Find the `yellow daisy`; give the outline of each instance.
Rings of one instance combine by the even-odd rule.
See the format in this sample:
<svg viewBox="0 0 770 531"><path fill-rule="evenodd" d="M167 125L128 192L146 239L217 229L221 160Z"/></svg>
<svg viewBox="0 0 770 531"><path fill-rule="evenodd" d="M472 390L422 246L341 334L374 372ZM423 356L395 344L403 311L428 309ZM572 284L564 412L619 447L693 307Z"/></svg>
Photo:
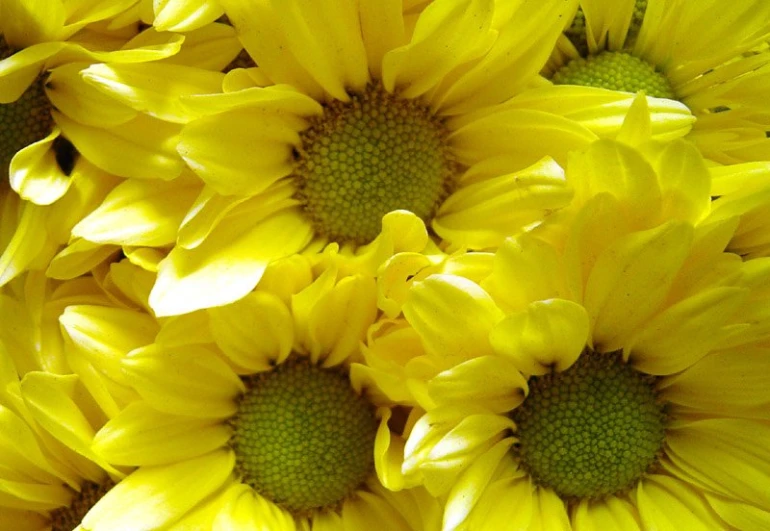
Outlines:
<svg viewBox="0 0 770 531"><path fill-rule="evenodd" d="M521 234L500 247L486 275L472 269L474 280L453 274L432 275L412 283L401 307L404 317L390 323L391 330L370 338L369 353L394 375L401 366L411 390L428 411L412 428L405 447L402 471L409 482L423 482L431 493L447 497L443 529L762 529L770 523L770 455L764 441L768 438L770 327L767 310L770 261L761 258L746 262L724 250L738 224L737 218L709 221L709 173L695 150L682 142L668 144L649 158L623 144L603 140L572 156L566 175L575 187L578 206L567 229Z"/></svg>
<svg viewBox="0 0 770 531"><path fill-rule="evenodd" d="M544 73L557 85L576 85L631 92L642 90L652 96L677 99L687 105L697 120L688 137L708 159L725 164L770 159L770 141L766 133L770 128L770 120L765 101L765 89L770 81L770 55L765 47L770 34L770 5L762 0L742 0L727 3L715 0L694 3L686 0L643 0L601 1L583 1L571 26L560 39ZM561 107L566 115L573 113L572 100L578 108L585 104L581 99L613 98L602 91L564 87L566 91L555 90L554 97L564 94Z"/></svg>
<svg viewBox="0 0 770 531"><path fill-rule="evenodd" d="M234 304L164 320L154 344L133 350L121 364L142 400L132 404L105 425L96 436L94 449L112 464L140 467L112 490L87 515L82 526L90 531L130 529L233 529L237 527L278 530L310 529L351 530L375 528L387 521L388 529L429 530L438 528L441 512L437 501L420 488L393 493L383 488L377 476L394 467L392 447L402 448L401 434L390 427L394 404L363 388L347 367L358 355L359 343L376 316L374 280L370 277L340 275L332 267L313 280L309 261L298 257L275 263L266 275L264 286Z"/></svg>
<svg viewBox="0 0 770 531"><path fill-rule="evenodd" d="M115 468L92 450L95 432L138 396L127 384L118 362L128 351L151 342L157 333L157 324L141 309L151 285L142 281L142 270L115 263L100 279L84 277L68 282L49 281L40 273L30 273L11 282L0 292L0 311L4 325L0 331L0 455L0 528L24 531L70 531L82 529L79 524L92 505L123 476L127 469Z"/></svg>
<svg viewBox="0 0 770 531"><path fill-rule="evenodd" d="M111 32L106 28L109 21L134 3L130 1L108 2L81 2L76 5L57 0L47 3L6 0L1 4L0 33L0 180L10 180L11 185L23 198L40 205L48 205L59 199L72 183L70 177L81 155L104 170L124 177L152 173L169 177L179 173L183 163L167 144L175 129L165 122L154 122L93 89L80 78L79 72L90 63L104 61L126 63L149 61L169 56L178 50L182 37L168 34L151 43L134 45L135 28Z"/></svg>
<svg viewBox="0 0 770 531"><path fill-rule="evenodd" d="M387 245L377 241L382 232L406 233L413 224L382 227L382 216L394 210L407 209L428 223L436 242L452 248L497 246L504 237L540 220L570 200L560 167L568 151L596 139L592 133L572 120L527 108L504 108L500 105L542 81L538 75L575 2L549 1L542 5L496 3L492 0L445 0L402 3L366 1L329 4L321 18L314 7L294 2L273 3L230 1L220 2L258 68L232 70L225 76L221 93L206 95L184 94L180 101L188 116L177 150L202 180L201 191L181 227L175 246L158 266L158 280L150 300L158 315L174 315L236 301L255 287L269 261L297 252L315 253L328 244L340 248L339 256L371 265ZM126 77L122 65L89 68L83 75L121 100L158 109L169 103L157 86L172 86L154 75ZM611 116L622 115L626 109L618 107ZM194 77L178 78L183 84Z"/></svg>

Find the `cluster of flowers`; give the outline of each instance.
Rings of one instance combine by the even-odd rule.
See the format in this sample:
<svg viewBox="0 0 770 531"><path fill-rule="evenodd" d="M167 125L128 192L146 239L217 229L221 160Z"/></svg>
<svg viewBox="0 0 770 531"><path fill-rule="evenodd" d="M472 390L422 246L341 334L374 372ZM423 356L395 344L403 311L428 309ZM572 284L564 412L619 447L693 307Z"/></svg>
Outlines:
<svg viewBox="0 0 770 531"><path fill-rule="evenodd" d="M12 531L151 531L770 530L770 1L747 0L0 0L0 529Z"/></svg>

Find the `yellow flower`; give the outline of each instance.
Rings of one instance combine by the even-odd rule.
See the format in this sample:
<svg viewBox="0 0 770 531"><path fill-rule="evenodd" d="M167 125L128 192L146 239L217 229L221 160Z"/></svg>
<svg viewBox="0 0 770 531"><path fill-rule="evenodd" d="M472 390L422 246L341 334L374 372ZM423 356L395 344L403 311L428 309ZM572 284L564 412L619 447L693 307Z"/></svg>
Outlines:
<svg viewBox="0 0 770 531"><path fill-rule="evenodd" d="M266 275L264 286L233 304L164 320L155 343L132 351L121 364L141 399L110 420L96 436L94 449L111 463L140 467L112 490L87 515L82 526L93 531L124 529L232 529L239 525L270 530L375 528L385 520L393 529L430 530L439 526L440 506L421 488L389 493L378 480L398 463L392 448L403 449L401 434L390 427L394 404L367 390L347 368L358 356L358 344L376 315L374 279L362 276L340 276L332 267L313 280L308 260L299 258L274 263Z"/></svg>
<svg viewBox="0 0 770 531"><path fill-rule="evenodd" d="M567 152L596 138L573 121L531 109L526 102L515 108L501 105L543 80L537 76L574 3L553 1L537 7L525 3L508 8L491 0L438 1L426 3L373 2L331 3L322 18L313 6L291 3L221 2L257 68L231 70L224 78L222 90L209 94L182 93L172 117L186 123L177 150L202 180L201 190L180 229L176 244L160 265L151 303L158 315L175 315L236 301L254 288L270 261L298 252L316 253L328 245L340 249L339 258L351 259L348 268L373 272L394 246L382 241L418 228L402 214L383 227L382 216L397 209L409 210L429 224L438 244L456 249L494 247L506 236L537 222L570 200L558 162L565 163ZM171 107L165 90L196 83L193 71L170 79L156 75L130 76L122 65L88 68L83 75L120 99L160 111ZM628 106L612 111L622 116Z"/></svg>
<svg viewBox="0 0 770 531"><path fill-rule="evenodd" d="M369 357L379 358L381 367L403 367L414 395L428 411L412 427L406 443L402 471L409 484L423 483L432 494L447 497L443 529L647 529L674 526L685 529L760 528L770 523L770 455L763 441L769 436L767 375L770 334L767 304L770 261L761 258L746 262L724 250L737 226L737 219L709 220L709 173L693 148L677 141L664 147L649 160L624 144L601 141L572 156L566 175L576 188L576 206L569 227L538 232L511 237L498 251L486 276L473 269L475 280L453 274L434 274L412 283L392 331L370 338ZM396 387L379 386L389 396Z"/></svg>
<svg viewBox="0 0 770 531"><path fill-rule="evenodd" d="M557 85L580 85L620 91L636 92L643 89L650 96L677 99L686 105L697 119L688 138L695 143L706 158L724 164L770 159L770 140L766 136L770 123L766 110L765 89L770 81L769 56L766 45L770 32L770 6L762 0L743 0L725 3L714 0L695 4L686 0L584 1L571 26L560 39L544 73ZM605 91L573 87L556 87L554 97L563 96L564 114L568 115L586 104L581 100L611 98Z"/></svg>
<svg viewBox="0 0 770 531"><path fill-rule="evenodd" d="M130 176L148 172L179 173L182 161L162 148L171 132L169 124L152 122L90 87L80 77L79 72L90 63L100 61L129 63L153 60L169 56L177 51L182 37L169 34L156 42L137 46L130 40L135 31L106 31L106 22L126 9L133 2L83 2L77 9L59 0L48 3L9 0L3 2L0 26L0 121L3 133L0 139L0 180L10 179L11 186L24 198L40 205L48 205L59 199L71 184L70 176L81 155L103 169L120 176ZM117 162L110 158L116 153L122 154Z"/></svg>
<svg viewBox="0 0 770 531"><path fill-rule="evenodd" d="M0 442L2 449L0 473L0 526L4 529L30 531L82 529L78 525L90 507L125 474L127 469L113 467L92 450L95 432L138 396L127 384L119 362L131 349L150 343L157 333L155 321L141 309L150 284L141 289L143 271L122 262L101 273L101 283L90 276L67 282L47 281L41 273L29 273L8 284L0 294L0 311L4 324L0 333Z"/></svg>

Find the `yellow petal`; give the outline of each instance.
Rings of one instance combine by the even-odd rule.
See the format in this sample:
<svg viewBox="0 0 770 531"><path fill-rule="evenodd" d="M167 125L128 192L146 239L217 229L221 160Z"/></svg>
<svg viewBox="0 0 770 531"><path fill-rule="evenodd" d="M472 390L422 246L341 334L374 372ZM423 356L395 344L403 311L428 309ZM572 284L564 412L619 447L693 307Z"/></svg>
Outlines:
<svg viewBox="0 0 770 531"><path fill-rule="evenodd" d="M120 247L113 245L101 245L80 238L74 239L72 243L60 251L51 261L46 272L47 276L55 279L64 280L72 279L89 272L103 261L118 251Z"/></svg>
<svg viewBox="0 0 770 531"><path fill-rule="evenodd" d="M755 505L767 511L770 507L770 457L766 442L770 436L770 426L762 422L742 419L718 418L692 422L668 430L666 438L667 449L666 454L673 463L687 475L706 485L712 490Z"/></svg>
<svg viewBox="0 0 770 531"><path fill-rule="evenodd" d="M470 280L450 275L433 275L414 285L403 308L404 315L409 322L418 332L429 354L443 366L448 367L466 360L493 353L489 341L489 335L493 327L502 319L503 315L486 292Z"/></svg>
<svg viewBox="0 0 770 531"><path fill-rule="evenodd" d="M294 520L291 514L274 503L264 498L247 485L239 484L231 487L228 491L220 512L214 522L212 531L292 531L296 529Z"/></svg>
<svg viewBox="0 0 770 531"><path fill-rule="evenodd" d="M54 485L31 483L25 483L0 479L0 502L5 507L20 510L29 510L41 512L53 510L60 507L65 507L70 504L72 497L72 490L63 485Z"/></svg>
<svg viewBox="0 0 770 531"><path fill-rule="evenodd" d="M17 100L40 74L45 61L62 49L64 43L56 42L45 42L27 47L4 59L0 60L0 104L11 103Z"/></svg>
<svg viewBox="0 0 770 531"><path fill-rule="evenodd" d="M20 510L16 510L3 507L0 511L0 528L7 529L13 529L16 531L42 531L46 529L49 524L49 519L36 512Z"/></svg>
<svg viewBox="0 0 770 531"><path fill-rule="evenodd" d="M655 375L674 374L691 366L716 346L725 336L720 330L745 300L748 294L747 290L736 287L720 287L703 291L670 307L644 325L638 334L632 338L624 350L631 359L634 367L644 372Z"/></svg>
<svg viewBox="0 0 770 531"><path fill-rule="evenodd" d="M382 61L385 54L390 50L406 44L406 38L403 15L402 0L364 0L359 7L362 38L364 43L370 72L376 78L382 78Z"/></svg>
<svg viewBox="0 0 770 531"><path fill-rule="evenodd" d="M573 527L579 531L642 531L636 509L628 502L615 496L610 496L605 499L597 502L581 501L575 510L573 518Z"/></svg>
<svg viewBox="0 0 770 531"><path fill-rule="evenodd" d="M23 203L21 215L15 228L13 235L0 256L0 286L4 285L24 271L44 247L46 230L46 213L44 208L33 204ZM3 206L9 204L5 202Z"/></svg>
<svg viewBox="0 0 770 531"><path fill-rule="evenodd" d="M194 171L210 186L219 193L225 195L254 195L263 191L279 179L291 173L293 169L292 146L299 144L298 131L304 126L294 117L288 117L275 113L265 112L260 109L244 108L198 119L186 126L182 133L178 147L179 153Z"/></svg>
<svg viewBox="0 0 770 531"><path fill-rule="evenodd" d="M55 140L61 135L57 127L48 136L41 140L25 147L17 152L11 160L9 171L9 181L14 190L24 199L40 205L48 205L60 199L68 190L72 181L69 175L63 171L57 161L55 150L53 146Z"/></svg>
<svg viewBox="0 0 770 531"><path fill-rule="evenodd" d="M507 238L495 254L492 272L481 283L482 287L490 293L496 300L505 304L510 309L516 311L524 310L533 301L557 298L566 298L566 289L563 285L564 267L562 260L554 247L526 232L514 238Z"/></svg>
<svg viewBox="0 0 770 531"><path fill-rule="evenodd" d="M184 163L175 151L179 130L179 125L165 122L140 114L132 120L117 126L103 128L96 131L90 127L79 123L53 110L54 118L64 134L89 161L103 170L122 177L173 179L181 173Z"/></svg>
<svg viewBox="0 0 770 531"><path fill-rule="evenodd" d="M770 528L770 511L760 509L758 507L725 497L714 495L710 493L703 493L710 505L723 520L736 529L765 529Z"/></svg>
<svg viewBox="0 0 770 531"><path fill-rule="evenodd" d="M656 164L656 168L660 181L661 191L663 198L663 219L678 219L690 222L694 224L702 220L709 212L711 201L711 179L703 158L694 145L682 141L678 141L669 143L661 154Z"/></svg>
<svg viewBox="0 0 770 531"><path fill-rule="evenodd" d="M174 463L197 457L225 446L232 434L230 427L219 421L205 421L198 418L164 414L139 401L129 405L116 417L103 426L96 435L93 442L94 450L110 462L118 465L141 466L153 466Z"/></svg>
<svg viewBox="0 0 770 531"><path fill-rule="evenodd" d="M42 42L60 40L65 19L64 2L32 2L21 0L5 0L2 5L3 12L2 29L5 40L13 46L24 48Z"/></svg>
<svg viewBox="0 0 770 531"><path fill-rule="evenodd" d="M67 116L85 125L97 127L114 126L130 121L137 116L137 111L117 101L85 82L81 78L80 73L84 68L88 67L88 63L69 63L56 68L50 73L46 83L46 92L53 106Z"/></svg>
<svg viewBox="0 0 770 531"><path fill-rule="evenodd" d="M81 305L72 305L67 307L59 318L64 337L83 355L94 363L102 371L118 382L127 382L121 368L121 360L131 350L151 343L158 330L158 326L154 319L145 313L128 309Z"/></svg>
<svg viewBox="0 0 770 531"><path fill-rule="evenodd" d="M361 275L342 278L329 292L325 294L311 310L308 325L310 344L305 345L310 352L313 359L323 359L323 366L333 366L358 355L360 343L365 340L367 328L375 321L377 315L374 278Z"/></svg>
<svg viewBox="0 0 770 531"><path fill-rule="evenodd" d="M157 281L150 295L150 304L158 316L176 315L232 302L241 298L258 283L265 269L270 262L301 250L312 238L312 227L296 210L285 210L259 222L249 219L231 219L217 228L200 246L190 250L177 247L160 263Z"/></svg>
<svg viewBox="0 0 770 531"><path fill-rule="evenodd" d="M79 222L72 230L73 236L80 237L93 242L106 244L148 246L157 247L171 244L175 241L177 229L198 192L199 188L195 183L171 182L151 180L128 180L116 187L105 199L100 206Z"/></svg>
<svg viewBox="0 0 770 531"><path fill-rule="evenodd" d="M528 374L542 375L552 370L563 371L571 366L586 346L586 341L589 335L589 324L585 309L581 305L562 299L550 299L550 300L532 302L524 312L509 315L492 330L490 340L496 352L506 356L508 360L522 372Z"/></svg>
<svg viewBox="0 0 770 531"><path fill-rule="evenodd" d="M185 216L178 230L177 244L184 248L189 249L197 247L211 232L224 217L235 207L248 198L244 196L223 196L218 194L209 186L204 186Z"/></svg>
<svg viewBox="0 0 770 531"><path fill-rule="evenodd" d="M153 5L155 17L152 25L160 31L189 31L210 24L223 15L223 10L217 3L204 0L195 0L182 3L170 0L154 0Z"/></svg>
<svg viewBox="0 0 770 531"><path fill-rule="evenodd" d="M666 476L654 475L642 480L636 488L636 498L641 521L645 529L654 529L664 531L678 531L684 529L696 531L705 531L723 528L721 522L712 512L703 498L695 493L693 489L676 479Z"/></svg>
<svg viewBox="0 0 770 531"><path fill-rule="evenodd" d="M533 497L535 506L531 523L528 529L532 531L572 531L566 505L559 496L549 489L542 487L538 487Z"/></svg>
<svg viewBox="0 0 770 531"><path fill-rule="evenodd" d="M586 283L584 303L593 327L593 343L596 348L604 352L616 350L627 344L629 336L645 321L655 313L663 302L689 251L693 236L692 226L671 220L657 228L630 234L611 244L598 258Z"/></svg>
<svg viewBox="0 0 770 531"><path fill-rule="evenodd" d="M114 487L93 507L83 519L82 526L89 531L152 531L163 528L181 517L201 501L221 487L230 475L234 465L234 453L222 450L172 465L155 467L144 467L136 471Z"/></svg>
<svg viewBox="0 0 770 531"><path fill-rule="evenodd" d="M461 187L446 199L437 212L432 225L439 236L452 242L453 246L468 246L474 248L497 247L506 236L516 234L534 223L541 222L550 212L568 205L573 193L564 178L564 172L552 159L546 158L520 172L503 175Z"/></svg>
<svg viewBox="0 0 770 531"><path fill-rule="evenodd" d="M54 437L72 451L94 462L112 474L121 474L94 452L91 446L95 431L79 405L75 402L77 377L73 375L62 376L39 372L26 373L21 383L22 392L25 402L39 424Z"/></svg>
<svg viewBox="0 0 770 531"><path fill-rule="evenodd" d="M212 351L200 346L170 347L152 345L132 351L123 361L124 370L139 394L152 406L161 411L174 414L205 418L224 418L233 415L237 410L236 397L245 390L244 385L231 368Z"/></svg>
<svg viewBox="0 0 770 531"><path fill-rule="evenodd" d="M473 59L486 52L491 43L493 35L490 30L494 7L494 2L489 0L466 0L459 2L452 0L439 0L428 5L420 14L409 44L391 50L384 55L382 69L382 81L387 91L394 92L397 87L404 97L413 98L422 95L438 85L449 72L466 62Z"/></svg>
<svg viewBox="0 0 770 531"><path fill-rule="evenodd" d="M294 332L292 316L284 303L273 294L255 292L234 303L218 308L213 308L208 310L212 334L219 347L234 363L253 372L269 370L274 364L283 362L291 352L294 342Z"/></svg>
<svg viewBox="0 0 770 531"><path fill-rule="evenodd" d="M83 80L105 94L112 97L136 110L166 121L181 123L188 121L188 112L180 98L191 95L218 92L221 88L223 74L202 69L166 63L142 63L140 64L97 64L84 69L81 73Z"/></svg>
<svg viewBox="0 0 770 531"><path fill-rule="evenodd" d="M440 373L428 382L428 391L438 405L459 404L472 402L486 408L495 413L504 413L517 407L524 399L528 391L527 382L514 365L504 358L492 356L482 356L461 363Z"/></svg>
<svg viewBox="0 0 770 531"><path fill-rule="evenodd" d="M463 522L468 518L483 495L495 471L504 455L508 452L513 441L509 438L500 441L477 459L462 473L450 491L447 496L446 507L443 520L443 529L455 529L462 526Z"/></svg>

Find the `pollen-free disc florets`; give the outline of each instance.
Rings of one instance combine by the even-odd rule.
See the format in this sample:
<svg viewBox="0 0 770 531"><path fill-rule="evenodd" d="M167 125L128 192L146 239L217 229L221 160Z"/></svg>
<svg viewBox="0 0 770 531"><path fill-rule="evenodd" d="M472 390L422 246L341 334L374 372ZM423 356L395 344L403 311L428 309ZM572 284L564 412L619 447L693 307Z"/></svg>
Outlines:
<svg viewBox="0 0 770 531"><path fill-rule="evenodd" d="M617 355L586 352L566 371L552 373L529 380L530 393L522 405L514 411L513 418L517 425L518 449L522 465L538 484L552 489L563 498L585 498L594 499L623 492L634 485L655 463L663 443L665 432L665 415L661 404L657 401L652 377L635 371Z"/></svg>
<svg viewBox="0 0 770 531"><path fill-rule="evenodd" d="M249 388L240 402L238 413L233 422L235 433L232 441L237 457L238 469L247 483L263 496L296 514L311 510L335 507L365 481L373 471L374 440L378 425L373 408L368 401L354 392L346 375L336 370L320 368L306 361L294 360L280 365L270 372L255 375L248 380Z"/></svg>
<svg viewBox="0 0 770 531"><path fill-rule="evenodd" d="M298 195L318 233L340 243L366 244L380 233L382 216L393 210L405 209L428 221L450 189L456 168L446 147L447 132L443 124L419 100L403 99L387 92L379 85L370 85L362 94L352 94L349 102L334 101L326 106L324 113L301 135L302 145L298 151L295 176L299 191Z"/></svg>

